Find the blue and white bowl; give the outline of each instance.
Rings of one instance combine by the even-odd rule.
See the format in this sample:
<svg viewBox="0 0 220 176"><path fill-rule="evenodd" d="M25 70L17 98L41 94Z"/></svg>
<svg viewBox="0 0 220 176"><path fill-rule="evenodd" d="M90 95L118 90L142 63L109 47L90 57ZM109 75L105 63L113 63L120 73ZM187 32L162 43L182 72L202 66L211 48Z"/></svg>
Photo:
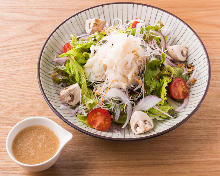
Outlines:
<svg viewBox="0 0 220 176"><path fill-rule="evenodd" d="M182 124L188 119L197 111L207 92L210 80L210 65L207 52L200 38L191 27L179 18L168 12L159 8L143 4L133 3L111 3L109 4L104 4L89 8L75 14L60 24L51 34L46 41L40 54L38 65L38 77L40 89L46 101L55 114L72 127L86 134L96 137L114 140L132 140L152 138L168 132L176 128ZM133 133L129 127L117 130L113 129L107 132L102 132L88 127L78 120L78 118L73 116L73 111L69 108L62 108L60 98L58 93L62 88L58 85L53 83L50 74L55 66L52 62L53 58L62 53L62 49L65 43L70 39L70 35L74 33L77 35L85 34L86 33L84 28L86 20L92 18L99 18L105 20L108 24L112 24L113 19L120 18L124 24L128 20L130 20L138 18L144 20L149 19L149 23L152 25L156 24L158 21L162 21L166 28L172 29L173 32L172 37L168 38L168 45L181 44L188 46L189 50L188 59L188 63L192 63L197 71L197 80L190 90L189 103L183 112L179 113L177 118L167 120L157 123L153 130L144 134L138 135L133 134Z"/></svg>

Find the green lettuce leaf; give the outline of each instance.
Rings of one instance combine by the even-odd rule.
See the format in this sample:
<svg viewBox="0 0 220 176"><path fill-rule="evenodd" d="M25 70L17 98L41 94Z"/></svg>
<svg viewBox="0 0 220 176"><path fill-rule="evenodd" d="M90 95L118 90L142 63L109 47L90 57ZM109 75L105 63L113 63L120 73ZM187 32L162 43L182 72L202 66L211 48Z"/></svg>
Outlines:
<svg viewBox="0 0 220 176"><path fill-rule="evenodd" d="M131 26L129 27L124 31L120 31L123 33L126 33L127 35L131 35L135 36L135 28L132 28Z"/></svg>
<svg viewBox="0 0 220 176"><path fill-rule="evenodd" d="M145 30L149 32L151 30L160 32L162 27L164 26L162 22L158 22L157 24L153 26L149 25L145 27Z"/></svg>
<svg viewBox="0 0 220 176"><path fill-rule="evenodd" d="M101 32L99 33L98 32L94 33L90 38L89 36L88 41L93 43L94 45L98 42L102 40L104 36L105 38L106 34L107 33Z"/></svg>
<svg viewBox="0 0 220 176"><path fill-rule="evenodd" d="M163 23L159 22L157 24L153 26L149 25L145 27L142 27L140 33L143 34L144 34L143 37L144 40L148 42L150 42L154 39L159 46L160 46L160 44L161 40L159 36L155 36L155 34L151 31L154 31L161 32L161 28L164 26ZM167 38L166 35L165 38Z"/></svg>
<svg viewBox="0 0 220 176"><path fill-rule="evenodd" d="M80 121L88 126L89 126L87 119L87 116L81 115L82 114L77 114L77 117Z"/></svg>
<svg viewBox="0 0 220 176"><path fill-rule="evenodd" d="M148 114L148 116L156 118L158 120L163 120L169 118L168 116L162 113L156 109L154 108L149 109L146 113ZM173 112L174 107L170 106L166 101L163 105L158 105L158 108L162 111L166 113L167 113L171 114L169 113Z"/></svg>
<svg viewBox="0 0 220 176"><path fill-rule="evenodd" d="M113 121L118 124L124 124L127 118L127 112L126 114L127 105L123 103L122 104L120 100L110 100L112 101L110 101L105 102L104 100L105 107L113 116L114 118L116 110L115 111L116 105L117 104L118 104L120 109L120 116L118 120L116 121L113 117Z"/></svg>
<svg viewBox="0 0 220 176"><path fill-rule="evenodd" d="M96 100L94 95L91 89L90 89L86 86L87 87L83 86L82 85L81 92L81 96L82 104L83 102L86 106L88 110L91 110L97 105L98 101Z"/></svg>
<svg viewBox="0 0 220 176"><path fill-rule="evenodd" d="M115 123L120 124L124 124L125 123L127 118L127 114L125 112L121 112L120 115L119 119L117 120L118 121L114 120Z"/></svg>
<svg viewBox="0 0 220 176"><path fill-rule="evenodd" d="M54 68L55 76L52 77L53 81L58 84L63 83L64 83L68 86L76 83L75 78L67 73L65 69L67 67L63 66L57 66Z"/></svg>
<svg viewBox="0 0 220 176"><path fill-rule="evenodd" d="M168 74L163 72L165 71L161 68L161 61L157 60L153 60L147 64L144 80L146 93L148 95L153 94L158 96L163 99L162 100L160 103L162 106L167 99L167 88L168 84L172 81L172 78L166 75Z"/></svg>
<svg viewBox="0 0 220 176"><path fill-rule="evenodd" d="M174 78L183 78L186 82L189 78L189 75L188 74L184 74L183 75L184 71L182 68L178 67L171 67L169 64L166 69L171 73L171 77Z"/></svg>
<svg viewBox="0 0 220 176"><path fill-rule="evenodd" d="M76 47L77 43L78 43L77 36L73 34L74 35L71 35L72 40L71 40L70 44L74 47Z"/></svg>
<svg viewBox="0 0 220 176"><path fill-rule="evenodd" d="M151 61L146 65L146 69L144 77L144 84L146 92L146 95L154 94L155 95L160 96L161 83L161 79L168 74L166 71L166 70L163 65L163 61L164 63L166 59L166 57L164 53L162 53L161 58L161 60L157 59Z"/></svg>
<svg viewBox="0 0 220 176"><path fill-rule="evenodd" d="M165 62L166 61L166 57L165 53L162 53L161 56L161 64Z"/></svg>
<svg viewBox="0 0 220 176"><path fill-rule="evenodd" d="M82 67L74 58L70 58L66 63L66 72L74 77L76 82L78 83L81 88L81 99L82 103L84 103L89 110L93 109L97 104L97 100L96 100L94 95L93 94L92 90L87 87L86 75Z"/></svg>
<svg viewBox="0 0 220 176"><path fill-rule="evenodd" d="M164 53L162 54L161 55L161 60L157 59L151 61L147 64L144 78L144 82L146 93L146 95L148 95L152 94L157 96L161 98L163 100L158 104L162 105L166 102L167 98L167 88L168 84L172 81L172 76L171 78L170 73L163 64L164 61L165 63L166 57Z"/></svg>
<svg viewBox="0 0 220 176"><path fill-rule="evenodd" d="M147 96L148 95L149 95L159 88L160 86L160 82L158 77L160 72L161 62L161 61L156 59L151 61L147 64L145 73L144 78L144 84Z"/></svg>
<svg viewBox="0 0 220 176"><path fill-rule="evenodd" d="M168 84L172 81L172 78L165 76L164 76L160 82L161 82L160 95L160 96L162 100L162 101L158 104L163 105L167 99L167 88Z"/></svg>
<svg viewBox="0 0 220 176"><path fill-rule="evenodd" d="M67 52L60 55L59 57L66 57L64 56L75 58L79 64L84 65L86 63L90 56L90 48L93 44L93 42L78 42L77 44L75 43L73 47L73 49L72 49ZM72 41L71 43L73 43Z"/></svg>

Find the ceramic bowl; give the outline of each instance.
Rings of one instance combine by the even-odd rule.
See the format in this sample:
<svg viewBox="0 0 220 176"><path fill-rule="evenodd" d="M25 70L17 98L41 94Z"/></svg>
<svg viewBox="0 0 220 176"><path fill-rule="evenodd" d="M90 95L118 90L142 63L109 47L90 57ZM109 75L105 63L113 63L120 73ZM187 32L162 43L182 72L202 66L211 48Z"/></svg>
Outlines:
<svg viewBox="0 0 220 176"><path fill-rule="evenodd" d="M168 132L176 128L192 116L197 111L207 92L210 79L210 65L208 55L204 46L200 38L192 28L182 20L176 16L162 9L148 5L135 3L112 3L100 5L86 9L75 14L64 21L53 31L46 41L40 54L38 66L38 77L40 89L44 98L54 113L72 127L86 134L96 137L114 140L134 140L152 138ZM190 88L189 103L183 112L179 113L177 118L164 121L156 124L155 128L151 131L147 133L139 135L136 135L128 128L117 130L112 129L107 132L102 132L88 127L79 121L73 114L70 108L65 109L61 108L61 102L58 94L61 89L61 87L53 83L50 74L55 66L51 61L54 57L59 55L62 51L63 45L69 40L72 33L78 35L86 33L84 28L85 21L90 18L97 18L104 19L108 24L112 24L113 19L117 18L121 19L123 23L130 20L138 18L144 20L148 19L150 24L153 25L160 21L162 21L165 27L172 30L172 37L168 38L168 45L181 44L188 46L189 50L188 59L188 63L192 63L197 71L197 82Z"/></svg>
<svg viewBox="0 0 220 176"><path fill-rule="evenodd" d="M17 123L10 131L7 137L6 142L6 148L9 155L12 160L20 166L25 169L31 172L37 172L45 170L52 166L57 160L58 159L63 148L72 138L72 134L64 129L59 125L53 121L47 118L43 117L29 117ZM12 150L12 146L14 138L16 137L19 132L25 128L32 126L36 126L34 125L39 125L44 126L48 128L53 131L58 138L60 144L58 149L54 156L49 159L48 160L38 164L26 164L19 161L14 157Z"/></svg>

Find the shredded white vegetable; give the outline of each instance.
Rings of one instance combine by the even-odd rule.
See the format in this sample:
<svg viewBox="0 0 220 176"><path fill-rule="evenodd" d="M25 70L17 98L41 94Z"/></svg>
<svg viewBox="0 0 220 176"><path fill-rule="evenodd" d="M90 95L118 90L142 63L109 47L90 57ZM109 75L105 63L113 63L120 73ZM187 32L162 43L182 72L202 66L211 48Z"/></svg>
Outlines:
<svg viewBox="0 0 220 176"><path fill-rule="evenodd" d="M90 82L103 81L107 80L110 82L114 80L112 87L121 88L125 90L134 82L136 77L141 69L144 65L146 58L144 50L141 46L141 39L137 37L131 35L127 36L127 35L123 33L114 32L102 39L107 41L102 45L96 48L96 53L89 59L84 67L89 80Z"/></svg>

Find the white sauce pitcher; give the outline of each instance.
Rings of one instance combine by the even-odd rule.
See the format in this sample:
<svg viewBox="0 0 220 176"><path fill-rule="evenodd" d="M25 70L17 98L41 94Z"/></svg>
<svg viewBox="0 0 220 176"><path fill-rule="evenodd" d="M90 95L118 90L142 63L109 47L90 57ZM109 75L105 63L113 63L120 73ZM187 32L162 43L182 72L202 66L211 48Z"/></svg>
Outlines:
<svg viewBox="0 0 220 176"><path fill-rule="evenodd" d="M20 166L29 171L33 172L37 172L45 170L52 166L56 161L58 159L61 152L63 148L72 138L72 134L64 129L59 125L53 121L47 118L43 117L29 117L17 123L10 131L7 137L6 142L6 148L9 155L12 160ZM35 126L37 125L44 126L48 128L53 131L58 138L59 140L59 146L56 153L48 160L38 164L25 164L18 161L14 156L12 150L12 144L14 139L21 130L30 126Z"/></svg>

